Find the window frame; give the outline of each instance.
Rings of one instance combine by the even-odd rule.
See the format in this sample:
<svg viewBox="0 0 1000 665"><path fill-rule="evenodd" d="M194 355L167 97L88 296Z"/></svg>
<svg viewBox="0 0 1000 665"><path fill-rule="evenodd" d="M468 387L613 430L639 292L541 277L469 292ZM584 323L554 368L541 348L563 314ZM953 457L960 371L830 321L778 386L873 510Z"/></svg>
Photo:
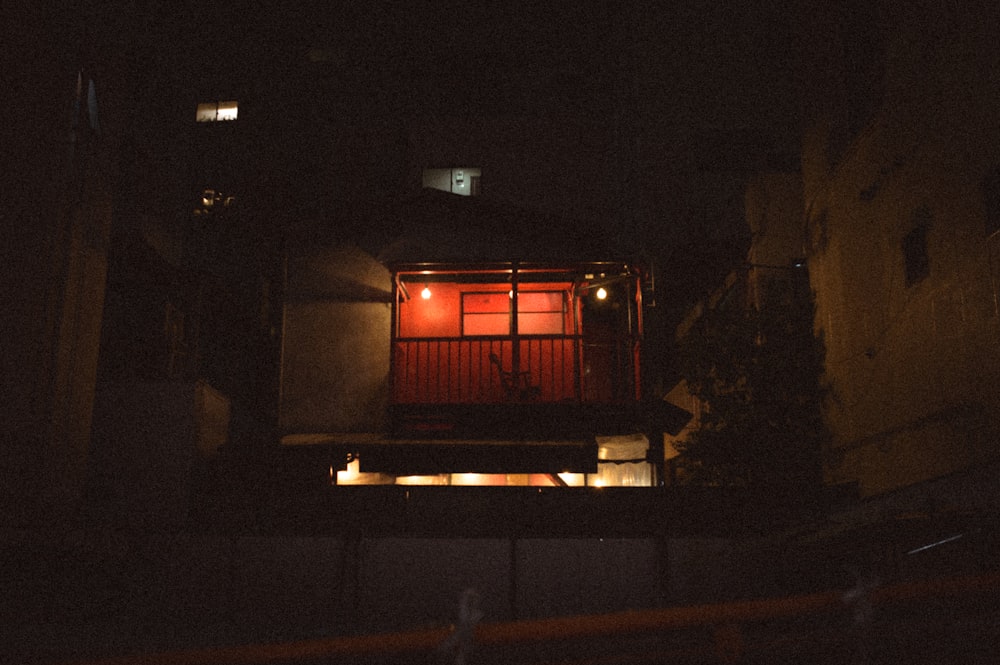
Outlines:
<svg viewBox="0 0 1000 665"><path fill-rule="evenodd" d="M479 335L500 336L511 335L513 331L511 315L515 314L512 305L513 299L509 292L495 291L462 291L460 298L460 333L462 337ZM520 318L526 314L550 314L557 315L559 320L559 330L539 333L545 335L567 335L566 320L567 294L560 290L551 289L547 290L536 290L518 291L518 309L516 313L520 329ZM505 315L507 324L505 332L485 333L468 333L466 323L469 315L476 316L480 315L487 316ZM469 312L466 306L466 297L482 295L506 297L508 305L505 311ZM558 297L561 306L557 309L549 310L522 310L520 298L527 294L552 294Z"/></svg>
<svg viewBox="0 0 1000 665"><path fill-rule="evenodd" d="M198 103L196 110L196 123L226 122L238 120L239 104L238 100L221 100L217 101Z"/></svg>

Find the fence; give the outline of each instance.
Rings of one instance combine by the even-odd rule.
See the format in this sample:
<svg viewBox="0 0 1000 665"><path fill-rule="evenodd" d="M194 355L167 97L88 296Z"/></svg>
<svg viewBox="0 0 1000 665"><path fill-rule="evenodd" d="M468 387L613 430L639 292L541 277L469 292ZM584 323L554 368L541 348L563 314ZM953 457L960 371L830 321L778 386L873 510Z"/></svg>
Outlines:
<svg viewBox="0 0 1000 665"><path fill-rule="evenodd" d="M819 662L870 662L875 615L882 615L881 634L889 638L881 647L887 663L905 655L913 662L932 662L941 656L942 630L958 631L944 648L962 650L959 656L977 662L991 654L1000 629L996 592L1000 589L1000 574L933 579L881 587L860 582L851 590L696 606L475 625L478 616L466 606L457 626L384 634L321 639L281 644L252 645L77 661L74 665L184 665L331 662L424 662L435 655L441 663L463 663L473 648L478 662L529 662L543 665L576 663L669 662L737 662L752 653L754 661L779 662L799 643ZM632 643L648 650L625 652L627 638L681 634L684 640L658 643ZM953 619L965 611L972 620L964 628ZM605 644L605 649L589 647L595 644Z"/></svg>
<svg viewBox="0 0 1000 665"><path fill-rule="evenodd" d="M580 335L533 335L516 337L445 337L396 339L393 348L393 400L399 404L477 404L527 400L552 403L565 401L614 402L635 398L636 360L630 339L586 340Z"/></svg>

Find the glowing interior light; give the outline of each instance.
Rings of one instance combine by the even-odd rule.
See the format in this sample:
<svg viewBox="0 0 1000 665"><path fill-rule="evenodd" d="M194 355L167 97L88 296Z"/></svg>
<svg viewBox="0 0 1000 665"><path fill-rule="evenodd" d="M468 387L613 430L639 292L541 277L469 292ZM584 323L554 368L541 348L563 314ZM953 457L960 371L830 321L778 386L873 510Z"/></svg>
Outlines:
<svg viewBox="0 0 1000 665"><path fill-rule="evenodd" d="M234 101L223 101L218 103L217 119L220 121L235 120L238 118L238 102Z"/></svg>
<svg viewBox="0 0 1000 665"><path fill-rule="evenodd" d="M356 458L348 462L345 470L336 472L338 484L357 484L360 479L360 462L358 458ZM333 468L331 464L331 470Z"/></svg>
<svg viewBox="0 0 1000 665"><path fill-rule="evenodd" d="M438 474L440 475L422 476L398 476L395 480L395 485L406 485L410 486L427 485L432 485L436 486L443 485L448 485L450 476L446 474Z"/></svg>
<svg viewBox="0 0 1000 665"><path fill-rule="evenodd" d="M608 295L606 289L602 287L599 287L596 292L597 299L602 300L606 299L607 295Z"/></svg>
<svg viewBox="0 0 1000 665"><path fill-rule="evenodd" d="M563 472L558 474L558 476L567 486L576 487L583 487L586 483L585 475L581 473Z"/></svg>
<svg viewBox="0 0 1000 665"><path fill-rule="evenodd" d="M430 299L431 295L431 291L430 291L429 287L425 286L421 292L421 297L426 300L426 299Z"/></svg>
<svg viewBox="0 0 1000 665"><path fill-rule="evenodd" d="M238 101L223 101L219 102L201 103L197 105L196 116L196 122L209 122L235 120L238 118Z"/></svg>
<svg viewBox="0 0 1000 665"><path fill-rule="evenodd" d="M450 484L454 486L483 486L506 485L507 481L506 475L502 474L461 473L456 473L451 475L451 480Z"/></svg>
<svg viewBox="0 0 1000 665"><path fill-rule="evenodd" d="M217 103L201 103L197 105L196 116L196 122L214 122L217 117Z"/></svg>

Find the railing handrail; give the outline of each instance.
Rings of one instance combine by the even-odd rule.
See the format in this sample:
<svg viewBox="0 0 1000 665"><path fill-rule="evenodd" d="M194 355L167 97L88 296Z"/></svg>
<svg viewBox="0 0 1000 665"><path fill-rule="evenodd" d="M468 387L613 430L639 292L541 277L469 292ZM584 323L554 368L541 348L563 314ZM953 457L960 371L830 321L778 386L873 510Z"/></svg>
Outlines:
<svg viewBox="0 0 1000 665"><path fill-rule="evenodd" d="M510 341L514 340L515 336L508 334L503 335L469 335L447 336L396 336L393 341L402 342L420 341L425 342L435 341L446 342L475 341ZM583 339L585 335L577 334L525 334L519 333L516 337L526 339ZM629 339L630 335L621 335L621 339Z"/></svg>
<svg viewBox="0 0 1000 665"><path fill-rule="evenodd" d="M855 590L832 590L803 595L690 606L479 624L475 630L475 645L480 646L505 646L563 640L617 637L706 627L713 628L843 611L857 601ZM225 647L114 657L92 660L72 661L72 665L126 665L140 662L147 665L203 665L225 663L248 665L254 663L309 661L324 658L433 652L454 632L451 626L430 629L310 640L287 643ZM936 578L862 590L866 600L873 606L895 605L924 600L1000 591L999 572L982 575Z"/></svg>

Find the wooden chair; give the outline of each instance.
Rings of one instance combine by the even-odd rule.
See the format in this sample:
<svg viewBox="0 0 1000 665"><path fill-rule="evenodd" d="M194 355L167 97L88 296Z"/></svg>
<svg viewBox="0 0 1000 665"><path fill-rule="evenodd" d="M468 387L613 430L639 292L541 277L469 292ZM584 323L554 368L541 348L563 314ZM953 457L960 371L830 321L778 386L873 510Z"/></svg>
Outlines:
<svg viewBox="0 0 1000 665"><path fill-rule="evenodd" d="M531 384L531 373L527 371L508 371L504 369L500 359L496 353L490 353L489 357L491 362L496 368L506 397L510 400L521 401L537 399L540 394L540 387Z"/></svg>

